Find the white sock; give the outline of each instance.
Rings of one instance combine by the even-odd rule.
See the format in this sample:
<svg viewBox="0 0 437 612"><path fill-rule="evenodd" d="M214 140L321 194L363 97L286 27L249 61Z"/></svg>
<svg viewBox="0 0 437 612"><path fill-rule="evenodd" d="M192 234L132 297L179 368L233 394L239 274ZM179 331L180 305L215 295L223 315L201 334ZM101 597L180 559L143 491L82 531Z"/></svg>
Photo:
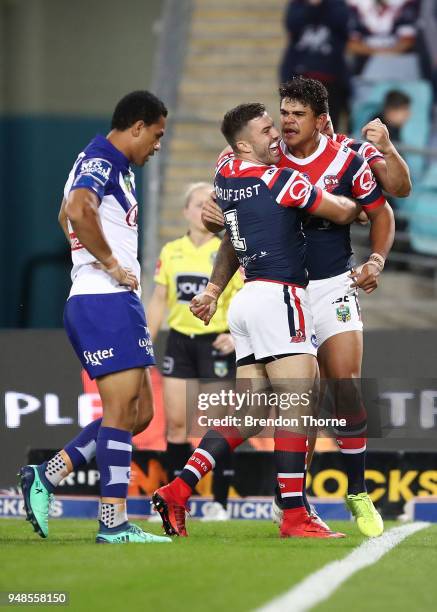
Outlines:
<svg viewBox="0 0 437 612"><path fill-rule="evenodd" d="M60 453L58 453L48 461L45 471L45 476L54 487L58 486L61 481L69 474L69 470L63 458Z"/></svg>
<svg viewBox="0 0 437 612"><path fill-rule="evenodd" d="M103 502L105 503L100 503L99 510L99 520L108 528L114 528L128 521L126 503L124 502L116 504L109 503Z"/></svg>

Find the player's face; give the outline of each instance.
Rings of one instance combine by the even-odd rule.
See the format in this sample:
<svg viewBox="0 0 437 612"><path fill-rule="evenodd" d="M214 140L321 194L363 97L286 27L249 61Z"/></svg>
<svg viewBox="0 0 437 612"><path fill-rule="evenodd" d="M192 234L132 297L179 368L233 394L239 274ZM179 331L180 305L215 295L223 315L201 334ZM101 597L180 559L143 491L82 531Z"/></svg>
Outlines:
<svg viewBox="0 0 437 612"><path fill-rule="evenodd" d="M201 218L202 206L211 199L212 185L211 188L202 187L194 191L191 195L188 203L184 210L184 215L189 224L189 230L195 231L199 231L203 233L209 233L203 224Z"/></svg>
<svg viewBox="0 0 437 612"><path fill-rule="evenodd" d="M282 137L286 146L290 149L300 146L316 139L326 122L326 114L316 116L310 106L305 105L295 100L285 98L281 101L280 112Z"/></svg>
<svg viewBox="0 0 437 612"><path fill-rule="evenodd" d="M132 157L131 161L138 166L143 166L148 160L152 156L161 149L161 143L160 141L165 131L166 121L165 117L161 116L158 122L150 125L146 125L142 122L137 122L142 125L138 126L137 136L135 137L132 149Z"/></svg>
<svg viewBox="0 0 437 612"><path fill-rule="evenodd" d="M279 132L275 126L272 118L266 112L265 114L250 121L247 127L247 139L252 149L254 157L261 163L268 165L273 165L279 162L280 158L279 140L280 136Z"/></svg>

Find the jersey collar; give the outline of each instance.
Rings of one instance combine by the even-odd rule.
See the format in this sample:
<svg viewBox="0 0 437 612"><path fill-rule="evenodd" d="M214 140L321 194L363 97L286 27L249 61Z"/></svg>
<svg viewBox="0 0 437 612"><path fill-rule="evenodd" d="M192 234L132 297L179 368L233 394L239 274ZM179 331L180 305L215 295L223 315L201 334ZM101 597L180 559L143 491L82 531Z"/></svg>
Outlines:
<svg viewBox="0 0 437 612"><path fill-rule="evenodd" d="M306 165L312 162L323 153L328 143L328 138L324 135L320 133L320 141L318 146L316 150L309 156L305 158L298 158L291 154L283 140L280 141L280 146L283 153L287 159L291 160L294 164L299 165Z"/></svg>
<svg viewBox="0 0 437 612"><path fill-rule="evenodd" d="M106 154L109 154L110 158L117 163L117 165L127 169L130 167L129 159L118 149L104 136L100 134L97 134L94 140L95 145L100 148L104 150Z"/></svg>

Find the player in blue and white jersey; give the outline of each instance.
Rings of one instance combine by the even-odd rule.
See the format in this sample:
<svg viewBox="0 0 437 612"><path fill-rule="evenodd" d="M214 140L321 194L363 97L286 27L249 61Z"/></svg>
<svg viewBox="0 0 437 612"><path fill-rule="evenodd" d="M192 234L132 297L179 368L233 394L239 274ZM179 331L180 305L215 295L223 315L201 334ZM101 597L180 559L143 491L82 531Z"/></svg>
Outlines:
<svg viewBox="0 0 437 612"><path fill-rule="evenodd" d="M166 542L170 540L148 534L128 522L126 504L132 449L132 434L143 430L153 417L153 409L150 378L146 368L154 363L153 349L140 296L140 266L138 262L138 207L131 163L142 167L152 155L160 150L160 142L165 130L167 110L162 101L148 91L134 91L120 100L113 113L111 130L107 136L97 135L79 155L66 182L59 220L72 249L72 286L64 314L64 324L71 343L82 365L92 379L96 379L103 406L103 418L93 422L51 459L39 466L26 466L21 469L20 476L27 515L39 536L48 537L48 504L55 488L67 474L95 456L100 474L101 499L97 543Z"/></svg>

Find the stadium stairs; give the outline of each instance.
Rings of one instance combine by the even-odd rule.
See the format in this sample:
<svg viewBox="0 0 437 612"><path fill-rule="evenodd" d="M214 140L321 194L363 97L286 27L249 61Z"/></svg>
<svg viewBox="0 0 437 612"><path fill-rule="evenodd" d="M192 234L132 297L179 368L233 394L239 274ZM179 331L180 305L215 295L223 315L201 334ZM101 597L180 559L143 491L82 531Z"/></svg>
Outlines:
<svg viewBox="0 0 437 612"><path fill-rule="evenodd" d="M282 23L284 4L282 0L226 0L219 2L208 0L193 0L189 37L186 44L186 54L177 99L176 116L173 120L171 139L166 156L164 190L160 208L160 244L180 236L185 231L185 223L181 211L183 190L189 182L212 181L216 158L226 144L219 130L220 121L226 111L242 102L263 101L272 112L278 112L277 83L278 66L284 43Z"/></svg>
<svg viewBox="0 0 437 612"><path fill-rule="evenodd" d="M278 66L286 41L283 25L284 1L277 0L223 0L219 3L214 0L191 0L187 39L184 45L184 59L178 58L178 63L182 66L177 80L179 84L174 108L171 109L171 127L163 156L162 189L158 212L159 235L156 246L160 248L165 242L183 235L186 225L181 211L183 192L189 182L212 181L216 157L226 144L218 128L224 113L232 107L242 102L259 101L264 102L278 124ZM361 299L367 328L428 328L437 326L437 284L435 271L427 266L426 275L387 269L384 273L379 290L370 296L362 295ZM362 262L368 253L368 237L364 244L358 245L358 260Z"/></svg>

